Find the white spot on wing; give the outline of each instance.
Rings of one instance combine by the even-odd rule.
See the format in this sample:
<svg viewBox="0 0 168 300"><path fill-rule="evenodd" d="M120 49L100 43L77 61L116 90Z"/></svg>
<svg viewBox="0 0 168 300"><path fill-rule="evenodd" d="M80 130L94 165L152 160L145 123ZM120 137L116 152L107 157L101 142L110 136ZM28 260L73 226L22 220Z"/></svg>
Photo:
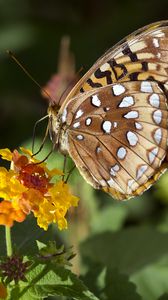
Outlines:
<svg viewBox="0 0 168 300"><path fill-rule="evenodd" d="M135 122L135 125L136 129L141 130L143 127L141 123L137 122Z"/></svg>
<svg viewBox="0 0 168 300"><path fill-rule="evenodd" d="M77 135L77 139L79 140L83 140L84 139L83 135Z"/></svg>
<svg viewBox="0 0 168 300"><path fill-rule="evenodd" d="M99 153L103 150L98 146L96 149L96 152Z"/></svg>
<svg viewBox="0 0 168 300"><path fill-rule="evenodd" d="M112 88L113 88L113 92L115 96L116 96L120 95L125 92L125 87L123 85L119 84L115 84Z"/></svg>
<svg viewBox="0 0 168 300"><path fill-rule="evenodd" d="M157 38L153 38L153 44L157 49L159 46L159 42Z"/></svg>
<svg viewBox="0 0 168 300"><path fill-rule="evenodd" d="M152 87L150 82L146 81L143 81L141 84L141 92L150 93L154 92L153 91Z"/></svg>
<svg viewBox="0 0 168 300"><path fill-rule="evenodd" d="M88 127L91 123L92 121L92 119L90 117L88 118L87 118L85 122Z"/></svg>
<svg viewBox="0 0 168 300"><path fill-rule="evenodd" d="M156 31L155 31L152 33L150 34L156 37L164 37L165 35L165 33L159 29Z"/></svg>
<svg viewBox="0 0 168 300"><path fill-rule="evenodd" d="M101 67L100 65L100 70L103 72L109 69L109 64L108 63L104 63Z"/></svg>
<svg viewBox="0 0 168 300"><path fill-rule="evenodd" d="M134 104L134 100L132 96L125 96L122 100L119 105L119 107L128 107L133 105Z"/></svg>
<svg viewBox="0 0 168 300"><path fill-rule="evenodd" d="M62 123L65 123L66 121L67 114L67 110L66 107L63 111L61 119L62 119Z"/></svg>
<svg viewBox="0 0 168 300"><path fill-rule="evenodd" d="M92 105L97 106L95 107L100 107L101 106L101 102L97 95L93 95L92 97L91 95L91 101Z"/></svg>
<svg viewBox="0 0 168 300"><path fill-rule="evenodd" d="M129 179L127 185L128 183L127 192L127 193L131 193L132 191L132 186L135 182L135 180L133 179Z"/></svg>
<svg viewBox="0 0 168 300"><path fill-rule="evenodd" d="M113 124L109 121L104 121L102 125L102 127L105 133L110 133L112 125Z"/></svg>
<svg viewBox="0 0 168 300"><path fill-rule="evenodd" d="M155 131L154 135L154 139L158 145L160 144L162 137L162 132L161 128L159 128Z"/></svg>
<svg viewBox="0 0 168 300"><path fill-rule="evenodd" d="M126 149L124 147L120 147L117 151L117 157L120 159L124 159L126 155Z"/></svg>
<svg viewBox="0 0 168 300"><path fill-rule="evenodd" d="M80 109L79 109L76 114L75 119L76 119L82 116L84 112Z"/></svg>
<svg viewBox="0 0 168 300"><path fill-rule="evenodd" d="M134 118L138 118L139 115L137 111L132 111L128 112L128 113L124 115L124 118L130 119Z"/></svg>
<svg viewBox="0 0 168 300"><path fill-rule="evenodd" d="M160 102L159 95L154 93L154 94L151 95L149 99L149 101L151 105L152 106L158 108L160 104Z"/></svg>
<svg viewBox="0 0 168 300"><path fill-rule="evenodd" d="M128 187L131 188L131 187L135 181L134 179L130 179L129 181L128 179Z"/></svg>
<svg viewBox="0 0 168 300"><path fill-rule="evenodd" d="M138 169L136 178L138 179L136 180L139 180L145 172L147 170L148 166L146 165L141 165Z"/></svg>
<svg viewBox="0 0 168 300"><path fill-rule="evenodd" d="M115 122L113 124L114 128L116 128L118 124L119 123Z"/></svg>
<svg viewBox="0 0 168 300"><path fill-rule="evenodd" d="M110 180L107 181L108 185L111 187L113 187L115 183L115 182L111 177Z"/></svg>
<svg viewBox="0 0 168 300"><path fill-rule="evenodd" d="M153 117L153 118L156 124L160 124L162 119L162 111L160 110L156 110L155 112L154 110Z"/></svg>
<svg viewBox="0 0 168 300"><path fill-rule="evenodd" d="M107 186L106 181L103 179L99 181L100 185L103 186Z"/></svg>
<svg viewBox="0 0 168 300"><path fill-rule="evenodd" d="M138 38L137 41L135 40L133 45L130 46L131 51L134 52L138 51L142 49L146 48L146 44L142 41L138 42Z"/></svg>
<svg viewBox="0 0 168 300"><path fill-rule="evenodd" d="M143 59L142 60L146 59L150 59L155 57L153 53L152 55L152 52L144 52L146 53L142 52L143 53L139 52L141 53L137 53L137 57L139 60Z"/></svg>
<svg viewBox="0 0 168 300"><path fill-rule="evenodd" d="M110 168L110 173L112 176L116 176L116 172L120 171L118 170L120 169L118 164L116 164Z"/></svg>
<svg viewBox="0 0 168 300"><path fill-rule="evenodd" d="M113 170L117 172L117 170L118 172L120 168L118 164L116 164L113 166Z"/></svg>
<svg viewBox="0 0 168 300"><path fill-rule="evenodd" d="M158 148L157 147L153 149L149 152L148 156L149 160L149 162L152 164L154 160L158 153Z"/></svg>
<svg viewBox="0 0 168 300"><path fill-rule="evenodd" d="M75 122L73 125L74 128L78 128L80 126L80 122Z"/></svg>
<svg viewBox="0 0 168 300"><path fill-rule="evenodd" d="M116 176L116 173L113 169L112 167L110 170L110 175L115 176Z"/></svg>
<svg viewBox="0 0 168 300"><path fill-rule="evenodd" d="M136 145L138 141L138 137L137 136L134 132L130 131L128 131L127 134L127 138L129 142L129 143L131 146L135 146Z"/></svg>

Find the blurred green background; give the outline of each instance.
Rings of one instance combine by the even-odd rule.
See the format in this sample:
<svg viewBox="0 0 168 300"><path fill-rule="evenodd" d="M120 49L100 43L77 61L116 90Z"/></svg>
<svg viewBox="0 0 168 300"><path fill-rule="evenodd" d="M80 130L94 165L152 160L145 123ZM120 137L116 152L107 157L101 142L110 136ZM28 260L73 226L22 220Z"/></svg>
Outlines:
<svg viewBox="0 0 168 300"><path fill-rule="evenodd" d="M20 145L30 145L32 138L32 132L35 121L45 115L47 107L47 101L42 98L40 90L18 67L8 56L5 51L8 49L14 52L19 59L28 69L38 82L43 86L57 70L58 56L61 38L67 34L71 39L71 51L75 54L76 71L83 67L83 73L109 48L126 35L143 26L159 20L168 19L168 0L142 0L137 1L129 0L104 1L92 0L62 0L58 1L30 0L0 0L0 138L0 147L16 148ZM99 235L107 231L112 233L117 232L119 236L130 228L136 231L130 234L123 250L123 255L129 256L130 261L130 265L136 263L130 257L134 254L137 260L147 257L144 264L130 272L127 268L121 268L121 272L129 274L138 287L138 292L147 300L154 300L168 290L167 278L168 274L168 258L165 254L168 248L166 243L163 251L159 252L159 246L155 248L157 244L151 244L156 231L160 233L168 233L168 175L164 175L156 185L142 196L123 203L117 203L109 196L99 191L95 191L83 181L76 170L71 180L74 192L81 198L81 203L78 209L70 213L70 225L69 230L63 233L56 234L69 245L73 244L78 255L74 261L74 271L81 274L79 246L80 242L95 234ZM133 246L138 235L136 230L142 230L143 227L148 229L146 237L138 245L141 255L133 247L129 252L129 243ZM115 242L114 235L110 244L110 239L102 238L102 254L108 247L112 249ZM61 157L54 153L49 161L50 166L55 167L60 164ZM93 263L88 247L93 254L96 249L86 242L86 248L82 245L84 254L88 249L88 255ZM36 143L40 143L41 135L45 128L45 123L41 124L37 136ZM41 158L45 156L51 146L48 142L42 154ZM112 253L111 261L115 262L115 255L118 251ZM157 255L150 261L153 251ZM144 250L145 245L149 246L148 251ZM149 228L154 231L151 236ZM151 281L151 273L153 277Z"/></svg>

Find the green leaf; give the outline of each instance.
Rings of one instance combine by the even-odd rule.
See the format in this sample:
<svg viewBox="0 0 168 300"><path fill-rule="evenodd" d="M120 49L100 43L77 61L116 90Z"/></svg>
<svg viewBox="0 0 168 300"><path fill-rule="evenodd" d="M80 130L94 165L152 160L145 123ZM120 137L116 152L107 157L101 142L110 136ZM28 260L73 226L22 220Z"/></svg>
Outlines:
<svg viewBox="0 0 168 300"><path fill-rule="evenodd" d="M47 263L48 260L54 264L58 264L63 266L67 265L68 266L72 266L72 264L70 262L71 258L72 259L77 255L72 251L72 247L65 249L64 245L63 245L59 247L57 246L55 241L49 241L46 246L45 244L39 251L38 261L42 263ZM41 244L40 246L42 246Z"/></svg>
<svg viewBox="0 0 168 300"><path fill-rule="evenodd" d="M107 207L106 207L93 216L93 218L91 222L91 228L94 233L103 232L109 230L115 231L121 229L122 226L125 220L128 213L128 210L123 206L116 206L112 205Z"/></svg>
<svg viewBox="0 0 168 300"><path fill-rule="evenodd" d="M56 235L56 232L52 230L52 226L51 225L47 231L45 231L38 226L37 227L36 219L31 215L32 216L27 217L25 221L22 223L16 223L14 227L13 226L11 231L12 235L12 238L13 244L17 246L17 248L21 254L29 255L36 254L38 251L37 242L35 241L39 240L44 243L45 243L45 245L48 240L54 240L57 238L58 241L58 235ZM19 244L19 249L18 247Z"/></svg>
<svg viewBox="0 0 168 300"><path fill-rule="evenodd" d="M37 240L36 242L37 244L38 250L40 250L44 248L45 246L46 248L46 244Z"/></svg>
<svg viewBox="0 0 168 300"><path fill-rule="evenodd" d="M104 271L104 266L97 264L99 263L94 264L90 263L88 270L82 278L82 279L88 288L97 296L99 296L104 286L104 281L102 279L102 274Z"/></svg>
<svg viewBox="0 0 168 300"><path fill-rule="evenodd" d="M156 230L149 227L139 227L135 228L130 228L117 232L108 232L100 234L95 235L85 241L81 245L81 251L83 260L88 264L93 263L97 263L114 268L118 268L122 272L129 274L134 272L147 265L154 262L167 253L168 245L168 234L159 232Z"/></svg>
<svg viewBox="0 0 168 300"><path fill-rule="evenodd" d="M168 191L167 187L168 177L168 173L164 174L157 183L156 196L158 196L159 199L163 202L167 204L168 202Z"/></svg>
<svg viewBox="0 0 168 300"><path fill-rule="evenodd" d="M115 270L113 269L107 268L105 279L105 285L104 292L107 298L105 299L109 300L113 299L114 300L122 300L120 299L129 300L138 300L142 299L140 296L136 291L136 285L130 282L128 276L124 274L120 274L116 268Z"/></svg>
<svg viewBox="0 0 168 300"><path fill-rule="evenodd" d="M18 299L19 300L26 300L30 299L32 300L39 299L43 299L49 295L54 296L54 295L70 297L74 299L87 300L100 300L92 293L91 293L78 277L69 270L55 264L54 267L51 263L47 266L40 264L31 269L26 275L28 282L20 282L19 286L11 290L10 295L8 300Z"/></svg>
<svg viewBox="0 0 168 300"><path fill-rule="evenodd" d="M167 282L168 276L168 256L166 256L158 262L147 267L143 269L137 273L132 275L130 279L136 284L138 288L138 292L142 295L144 300L156 300L160 297L165 293L168 293L168 286Z"/></svg>
<svg viewBox="0 0 168 300"><path fill-rule="evenodd" d="M15 225L11 228L11 230L12 241L14 248L22 254L26 255L35 254L38 252L37 242L35 241L39 240L44 243L45 243L45 245L48 240L57 240L58 244L59 244L63 241L59 240L59 235L57 231L52 229L54 228L51 225L47 231L45 231L38 226L37 225L36 220L32 215L27 217L25 221L21 223L17 223L16 221ZM5 231L5 226L0 226L0 237L1 235L0 244L0 256L2 256L6 255Z"/></svg>
<svg viewBox="0 0 168 300"><path fill-rule="evenodd" d="M161 296L158 300L168 300L168 294L165 294Z"/></svg>

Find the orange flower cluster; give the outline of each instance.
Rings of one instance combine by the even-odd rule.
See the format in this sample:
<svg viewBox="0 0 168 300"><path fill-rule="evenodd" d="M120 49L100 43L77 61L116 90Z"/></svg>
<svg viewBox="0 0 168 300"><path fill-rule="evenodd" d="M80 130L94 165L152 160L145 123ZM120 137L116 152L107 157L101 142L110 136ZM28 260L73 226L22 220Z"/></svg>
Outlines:
<svg viewBox="0 0 168 300"><path fill-rule="evenodd" d="M39 161L32 157L32 152L21 147L22 155L16 149L12 152L8 149L4 149L0 150L1 158L12 162L10 171L0 166L0 197L4 199L0 204L0 224L3 225L12 226L15 221L22 222L31 211L37 219L38 225L44 229L47 230L49 223L57 223L60 230L67 228L67 221L65 217L68 209L72 206L77 206L79 199L71 194L69 186L62 181L53 182L53 177L62 175L61 171L56 169L50 170L47 168L46 163L39 163Z"/></svg>

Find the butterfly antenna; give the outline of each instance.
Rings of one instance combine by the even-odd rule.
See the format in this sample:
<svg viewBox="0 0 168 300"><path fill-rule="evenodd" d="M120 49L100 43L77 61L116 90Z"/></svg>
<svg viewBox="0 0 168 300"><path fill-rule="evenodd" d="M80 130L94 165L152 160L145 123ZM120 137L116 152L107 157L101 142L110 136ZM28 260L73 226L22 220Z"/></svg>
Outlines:
<svg viewBox="0 0 168 300"><path fill-rule="evenodd" d="M60 102L67 91L70 87L72 84L72 87L75 83L79 75L83 69L83 67L81 67L76 73L73 79L71 80L66 88L61 95L58 102L58 106L59 106Z"/></svg>
<svg viewBox="0 0 168 300"><path fill-rule="evenodd" d="M38 87L42 90L51 101L52 102L54 102L54 99L52 99L49 93L37 82L29 72L16 57L14 53L9 50L6 50L6 52L16 63L23 71Z"/></svg>

